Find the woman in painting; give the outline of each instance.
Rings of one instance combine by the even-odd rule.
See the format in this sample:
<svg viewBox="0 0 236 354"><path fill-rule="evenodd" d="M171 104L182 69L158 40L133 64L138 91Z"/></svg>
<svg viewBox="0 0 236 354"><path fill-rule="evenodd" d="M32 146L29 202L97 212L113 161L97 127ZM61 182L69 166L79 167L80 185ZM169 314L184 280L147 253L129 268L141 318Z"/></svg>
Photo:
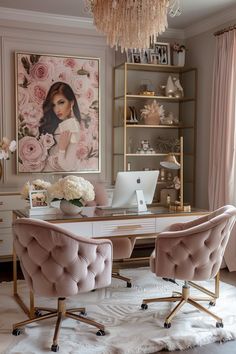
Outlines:
<svg viewBox="0 0 236 354"><path fill-rule="evenodd" d="M60 171L72 171L76 169L76 160L77 162L76 152L77 144L79 140L79 136L81 119L80 111L78 105L75 95L71 87L67 83L61 82L56 82L50 87L43 105L43 110L44 114L41 120L39 129L40 135L52 134L56 143L49 151L48 163L44 170L49 171L53 170Z"/></svg>

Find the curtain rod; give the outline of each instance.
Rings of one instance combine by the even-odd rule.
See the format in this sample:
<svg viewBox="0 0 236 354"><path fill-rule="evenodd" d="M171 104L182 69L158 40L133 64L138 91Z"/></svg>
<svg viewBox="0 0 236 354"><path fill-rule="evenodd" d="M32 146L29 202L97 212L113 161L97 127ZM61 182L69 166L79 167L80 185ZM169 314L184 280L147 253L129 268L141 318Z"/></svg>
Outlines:
<svg viewBox="0 0 236 354"><path fill-rule="evenodd" d="M226 32L228 32L232 30L236 29L236 24L231 26L230 26L218 31L214 33L214 36L218 36Z"/></svg>

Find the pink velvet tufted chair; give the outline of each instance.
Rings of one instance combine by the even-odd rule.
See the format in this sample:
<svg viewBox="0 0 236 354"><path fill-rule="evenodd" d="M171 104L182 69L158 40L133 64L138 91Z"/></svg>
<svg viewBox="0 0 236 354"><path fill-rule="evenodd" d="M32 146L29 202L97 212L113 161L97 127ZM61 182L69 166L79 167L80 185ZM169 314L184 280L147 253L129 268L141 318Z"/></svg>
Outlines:
<svg viewBox="0 0 236 354"><path fill-rule="evenodd" d="M112 277L122 280L126 282L128 288L132 287L131 279L120 274L119 268L117 266L118 262L126 258L130 258L134 248L136 239L127 235L127 237L115 237L111 238L112 243L113 247L113 264ZM92 182L94 186L95 196L95 200L87 204L87 206L108 206L108 199L106 191L103 182Z"/></svg>
<svg viewBox="0 0 236 354"><path fill-rule="evenodd" d="M216 279L216 289L215 294L193 282L194 281L208 280L216 276L218 276L224 253L232 228L235 222L236 210L234 206L228 205L222 207L206 216L201 217L193 221L182 223L172 224L168 230L159 234L156 240L155 249L150 258L150 265L151 269L157 276L166 278L170 280L177 279L184 280L184 284L182 288L182 293L175 292L171 297L158 298L152 299L144 299L141 308L145 310L148 308L148 303L165 301L172 302L178 302L177 305L165 319L164 328L170 328L172 319L185 303L189 303L199 310L204 312L216 319L216 327L223 327L222 319L198 303L197 301L209 300L209 298L192 298L190 295L190 285L211 296L209 305L214 305L215 301L219 294L218 283L219 285L219 278Z"/></svg>
<svg viewBox="0 0 236 354"><path fill-rule="evenodd" d="M34 294L44 297L54 297L58 299L57 309L40 308L36 308L35 318L24 321L13 325L13 335L19 335L21 327L30 323L35 322L54 317L58 317L57 318L53 341L51 348L52 352L57 352L59 348L57 339L61 323L62 317L68 317L94 326L99 329L96 335L105 335L104 325L87 318L85 308L70 309L66 310L65 298L96 289L108 286L111 282L112 256L112 243L108 240L96 240L78 236L58 226L45 221L23 218L17 220L13 223L14 245L24 276L28 286ZM41 311L46 313L41 316ZM74 313L79 311L79 315Z"/></svg>

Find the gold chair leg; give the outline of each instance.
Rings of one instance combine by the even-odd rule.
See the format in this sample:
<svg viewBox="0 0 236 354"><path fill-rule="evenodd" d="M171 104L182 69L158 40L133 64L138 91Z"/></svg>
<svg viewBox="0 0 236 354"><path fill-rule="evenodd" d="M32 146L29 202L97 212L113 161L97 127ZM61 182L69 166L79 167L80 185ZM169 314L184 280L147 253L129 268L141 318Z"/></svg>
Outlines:
<svg viewBox="0 0 236 354"><path fill-rule="evenodd" d="M71 308L66 311L68 312L72 312L70 313L77 312L78 312L84 315L86 312L86 308L84 307L80 307L82 308Z"/></svg>
<svg viewBox="0 0 236 354"><path fill-rule="evenodd" d="M53 344L52 347L57 347L58 345L57 341L61 325L62 319L62 313L58 313L57 320L55 328L53 340Z"/></svg>
<svg viewBox="0 0 236 354"><path fill-rule="evenodd" d="M181 301L183 297L181 296L174 296L170 297L166 297L158 298L145 299L141 302L144 304L146 304L154 302L172 302Z"/></svg>
<svg viewBox="0 0 236 354"><path fill-rule="evenodd" d="M99 330L104 331L105 329L104 325L101 324L91 319L78 315L75 314L68 311L66 311L65 316L66 317L71 318L84 323L97 327Z"/></svg>
<svg viewBox="0 0 236 354"><path fill-rule="evenodd" d="M186 302L185 298L184 300L183 298L175 307L167 317L166 316L165 323L169 324L173 318L182 307Z"/></svg>
<svg viewBox="0 0 236 354"><path fill-rule="evenodd" d="M20 329L20 327L22 327L26 325L34 322L38 322L43 320L45 319L52 318L57 316L57 311L54 312L49 314L46 314L39 317L34 317L36 318L26 320L15 324L13 324L13 332L16 329Z"/></svg>
<svg viewBox="0 0 236 354"><path fill-rule="evenodd" d="M200 304L196 302L190 298L186 301L189 303L193 306L197 308L199 310L206 313L211 316L215 319L218 321L216 322L222 323L222 318L221 318L216 315Z"/></svg>
<svg viewBox="0 0 236 354"><path fill-rule="evenodd" d="M131 279L127 277L123 276L118 272L112 272L112 277L115 278L125 281L126 281L128 289L129 288L132 286Z"/></svg>

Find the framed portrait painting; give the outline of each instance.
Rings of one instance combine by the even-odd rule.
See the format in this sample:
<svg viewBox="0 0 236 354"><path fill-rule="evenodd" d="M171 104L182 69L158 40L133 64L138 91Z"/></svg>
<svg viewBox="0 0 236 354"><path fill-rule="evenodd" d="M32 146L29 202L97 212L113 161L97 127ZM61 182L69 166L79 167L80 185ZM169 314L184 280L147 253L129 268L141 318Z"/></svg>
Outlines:
<svg viewBox="0 0 236 354"><path fill-rule="evenodd" d="M16 115L17 145L17 173L49 172L58 173L71 172L76 173L92 173L100 172L100 153L99 84L99 58L78 57L31 53L23 53L15 52L16 80Z"/></svg>

